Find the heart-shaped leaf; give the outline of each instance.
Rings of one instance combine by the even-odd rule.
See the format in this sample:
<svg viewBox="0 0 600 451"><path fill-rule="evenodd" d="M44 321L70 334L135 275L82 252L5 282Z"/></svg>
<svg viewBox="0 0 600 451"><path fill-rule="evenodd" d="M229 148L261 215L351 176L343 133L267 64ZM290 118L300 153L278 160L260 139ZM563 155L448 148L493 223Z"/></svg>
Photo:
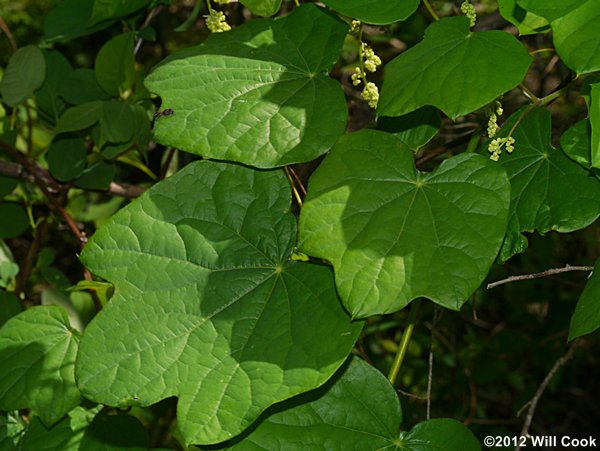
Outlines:
<svg viewBox="0 0 600 451"><path fill-rule="evenodd" d="M158 142L210 158L232 160L259 167L270 167L311 160L328 151L346 128L347 112L343 91L338 82L329 78L326 73L337 60L347 29L347 25L318 7L307 3L284 18L255 20L226 33L216 33L199 46L175 55L146 78L146 86L163 98L163 109L172 109L172 114L157 118L155 125L155 138Z"/></svg>
<svg viewBox="0 0 600 451"><path fill-rule="evenodd" d="M70 327L66 312L61 307L48 306L31 308L8 320L0 330L0 410L15 410L25 408L30 408L37 412L44 423L49 426L56 422L70 410L80 403L80 394L75 384L74 367L79 341L78 333Z"/></svg>
<svg viewBox="0 0 600 451"><path fill-rule="evenodd" d="M245 450L264 450L283 449L310 450L315 449L338 450L373 450L396 449L402 450L477 451L481 449L477 440L465 425L457 421L448 419L436 419L417 424L412 430L398 434L402 417L399 400L394 388L380 372L359 358L355 357L322 387L316 390L292 399L273 408L273 412L261 422L255 430L241 441L226 449Z"/></svg>
<svg viewBox="0 0 600 451"><path fill-rule="evenodd" d="M406 114L426 105L431 105L440 109L451 118L462 116L484 106L519 84L525 76L532 59L523 46L515 37L501 31L470 32L468 19L462 16L447 18L435 22L427 28L423 41L392 60L385 68L385 78L377 112L378 116L398 116Z"/></svg>
<svg viewBox="0 0 600 451"><path fill-rule="evenodd" d="M415 12L419 5L420 0L323 0L323 3L329 6L340 13L371 24L376 24L383 25L406 19Z"/></svg>
<svg viewBox="0 0 600 451"><path fill-rule="evenodd" d="M600 182L594 178L584 169L550 144L551 134L551 115L546 109L535 108L524 116L513 134L515 141L514 152L509 155L503 152L499 161L509 175L511 186L511 199L508 230L500 255L501 260L506 260L516 253L523 252L527 246L527 239L520 233L537 231L542 234L552 230L563 232L570 232L587 226L600 216ZM498 136L505 136L517 119L523 116L524 110L519 110L510 117L504 125Z"/></svg>
<svg viewBox="0 0 600 451"><path fill-rule="evenodd" d="M295 220L290 211L291 193L283 172L260 172L239 166L202 161L191 164L167 180L158 183L135 202L120 211L94 235L81 255L83 261L93 272L115 284L115 296L85 330L76 367L79 386L86 397L105 404L118 406L151 404L170 396L179 396L178 425L188 443L217 443L240 433L270 405L323 384L344 361L360 331L362 324L352 324L338 301L331 272L327 267L289 261L296 234Z"/></svg>
<svg viewBox="0 0 600 451"><path fill-rule="evenodd" d="M328 259L334 265L337 288L344 303L355 318L400 310L416 297L424 296L447 308L458 309L484 279L499 250L506 228L509 200L509 186L505 171L478 155L464 154L448 159L433 174L421 173L414 168L413 153L391 135L376 131L362 131L342 138L311 178L308 194L300 218L300 249L307 254Z"/></svg>
<svg viewBox="0 0 600 451"><path fill-rule="evenodd" d="M351 449L362 450L384 449L397 441L402 415L398 397L392 385L377 369L357 357L353 357L326 384L318 389L291 399L270 409L267 416L252 433L231 448L240 450L307 449L347 450Z"/></svg>
<svg viewBox="0 0 600 451"><path fill-rule="evenodd" d="M564 63L579 74L584 74L600 70L600 53L598 49L600 45L600 11L600 3L596 0L588 0L566 15L552 22L553 40L556 50Z"/></svg>

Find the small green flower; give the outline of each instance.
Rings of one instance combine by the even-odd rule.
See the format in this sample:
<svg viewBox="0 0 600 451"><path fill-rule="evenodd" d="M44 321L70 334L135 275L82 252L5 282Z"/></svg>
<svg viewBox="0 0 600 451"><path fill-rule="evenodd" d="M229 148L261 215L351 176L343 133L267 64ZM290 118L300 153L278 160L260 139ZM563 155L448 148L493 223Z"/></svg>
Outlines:
<svg viewBox="0 0 600 451"><path fill-rule="evenodd" d="M209 14L204 16L206 25L208 29L212 32L222 32L231 30L230 25L226 21L225 14L224 16L223 12L210 9Z"/></svg>
<svg viewBox="0 0 600 451"><path fill-rule="evenodd" d="M368 82L362 92L361 95L364 100L368 102L369 106L372 108L376 108L378 103L379 95L378 87L372 82Z"/></svg>
<svg viewBox="0 0 600 451"><path fill-rule="evenodd" d="M366 43L361 43L361 48L364 59L364 63L365 69L371 72L375 72L378 66L382 64L381 60L375 53L373 49L369 47Z"/></svg>
<svg viewBox="0 0 600 451"><path fill-rule="evenodd" d="M358 20L354 20L351 22L351 26L349 32L349 33L354 36L358 36L360 32L361 24L362 23Z"/></svg>

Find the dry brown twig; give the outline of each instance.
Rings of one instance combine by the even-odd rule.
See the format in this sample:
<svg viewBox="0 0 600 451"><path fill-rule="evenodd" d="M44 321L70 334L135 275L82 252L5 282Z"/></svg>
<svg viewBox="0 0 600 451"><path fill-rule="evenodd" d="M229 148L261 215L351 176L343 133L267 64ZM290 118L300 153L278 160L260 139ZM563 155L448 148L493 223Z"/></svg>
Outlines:
<svg viewBox="0 0 600 451"><path fill-rule="evenodd" d="M513 276L488 284L486 288L491 289L501 285L517 281L528 280L550 276L567 272L577 271L581 271L592 272L594 269L594 267L588 266L571 266L567 264L564 268L555 268L540 272L537 273Z"/></svg>

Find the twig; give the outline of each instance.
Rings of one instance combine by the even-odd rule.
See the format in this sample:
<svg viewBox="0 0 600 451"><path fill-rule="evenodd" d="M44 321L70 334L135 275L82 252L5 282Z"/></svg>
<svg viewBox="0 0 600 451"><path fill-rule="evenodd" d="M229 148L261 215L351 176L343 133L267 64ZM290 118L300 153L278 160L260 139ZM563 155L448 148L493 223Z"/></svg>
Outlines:
<svg viewBox="0 0 600 451"><path fill-rule="evenodd" d="M0 161L0 175L13 178L20 178L35 183L35 176L33 176L26 170L22 164L13 162L4 161ZM129 198L135 198L140 196L146 190L139 186L122 183L111 182L108 189L102 191L108 194ZM52 178L48 172L36 164L30 165L37 176L43 178L44 182L50 185L51 191L66 191L70 185L62 185ZM0 142L0 146L6 150L4 143Z"/></svg>
<svg viewBox="0 0 600 451"><path fill-rule="evenodd" d="M429 420L431 412L431 395L432 391L433 369L433 355L435 339L434 331L436 330L436 326L440 316L441 316L441 311L436 306L434 309L433 321L432 322L430 334L430 345L428 363L428 378L426 398L427 402L426 409L426 419Z"/></svg>
<svg viewBox="0 0 600 451"><path fill-rule="evenodd" d="M491 289L501 285L517 281L535 279L567 272L576 271L583 271L590 272L594 270L594 267L588 266L571 266L567 264L564 268L555 268L540 272L537 273L513 276L488 284L486 288Z"/></svg>
<svg viewBox="0 0 600 451"><path fill-rule="evenodd" d="M421 396L417 395L404 391L400 389L396 389L397 392L407 397L413 398L422 401L427 401L429 397L425 396Z"/></svg>
<svg viewBox="0 0 600 451"><path fill-rule="evenodd" d="M21 293L25 291L27 281L34 267L36 259L45 237L48 227L47 221L44 218L36 227L33 241L20 268L16 283L15 293L19 298Z"/></svg>
<svg viewBox="0 0 600 451"><path fill-rule="evenodd" d="M537 405L547 386L554 376L573 356L574 350L578 347L582 345L583 341L577 340L572 343L567 352L557 360L540 385L533 397L519 412L520 413L527 406L529 406L523 427L520 434L520 437L526 437L529 435L529 431ZM519 445L515 451L519 451L522 447Z"/></svg>
<svg viewBox="0 0 600 451"><path fill-rule="evenodd" d="M158 5L150 11L143 24L138 31L140 31L148 27L152 19L163 9L163 5ZM138 37L138 38L135 45L134 51L134 55L137 55L143 41L143 37Z"/></svg>
<svg viewBox="0 0 600 451"><path fill-rule="evenodd" d="M287 166L287 168L296 182L298 183L300 190L305 197L307 195L307 191L302 182L302 181L294 170L291 166Z"/></svg>
<svg viewBox="0 0 600 451"><path fill-rule="evenodd" d="M1 15L0 17L0 30L2 30L8 39L12 54L13 52L14 54L17 50L17 45L13 35L12 34L9 28L3 19Z"/></svg>
<svg viewBox="0 0 600 451"><path fill-rule="evenodd" d="M284 166L284 171L287 177L298 206L299 206L301 209L303 204L302 199L296 188L294 181L287 166Z"/></svg>

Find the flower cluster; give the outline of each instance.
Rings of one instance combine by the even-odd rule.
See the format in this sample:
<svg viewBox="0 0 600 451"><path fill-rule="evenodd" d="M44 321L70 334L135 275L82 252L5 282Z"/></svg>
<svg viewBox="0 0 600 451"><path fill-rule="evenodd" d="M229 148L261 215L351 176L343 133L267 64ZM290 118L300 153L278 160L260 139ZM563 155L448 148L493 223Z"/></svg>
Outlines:
<svg viewBox="0 0 600 451"><path fill-rule="evenodd" d="M469 0L465 0L461 5L461 11L470 21L470 27L473 27L475 25L477 17L475 7L471 4Z"/></svg>
<svg viewBox="0 0 600 451"><path fill-rule="evenodd" d="M375 72L378 66L382 65L381 59L375 54L373 49L363 42L361 45L361 50L364 60L364 65L365 69L371 72Z"/></svg>
<svg viewBox="0 0 600 451"><path fill-rule="evenodd" d="M368 102L368 105L372 108L376 108L378 103L379 95L378 87L372 82L367 82L365 87L362 92L361 95L364 100Z"/></svg>
<svg viewBox="0 0 600 451"><path fill-rule="evenodd" d="M515 139L511 136L506 137L502 137L493 139L489 145L488 150L491 154L490 159L497 162L502 151L502 147L505 147L506 152L511 154L514 150Z"/></svg>
<svg viewBox="0 0 600 451"><path fill-rule="evenodd" d="M360 33L361 26L361 22L358 20L354 20L351 22L351 26L349 32L352 36L358 36Z"/></svg>
<svg viewBox="0 0 600 451"><path fill-rule="evenodd" d="M231 30L230 25L226 21L225 14L224 16L223 12L210 9L208 16L204 16L206 25L208 29L212 32L222 32Z"/></svg>
<svg viewBox="0 0 600 451"><path fill-rule="evenodd" d="M499 129L500 128L497 123L498 117L503 114L503 109L501 103L496 100L494 109L490 115L488 120L487 133L490 138L494 137Z"/></svg>
<svg viewBox="0 0 600 451"><path fill-rule="evenodd" d="M372 82L368 82L366 76L366 71L371 72L375 72L382 63L380 58L375 54L374 50L365 43L361 41L359 55L362 63L361 67L357 66L351 77L352 83L354 86L358 86L362 82L364 82L365 86L361 94L362 98L367 102L371 108L376 108L379 98L379 91L377 85Z"/></svg>

